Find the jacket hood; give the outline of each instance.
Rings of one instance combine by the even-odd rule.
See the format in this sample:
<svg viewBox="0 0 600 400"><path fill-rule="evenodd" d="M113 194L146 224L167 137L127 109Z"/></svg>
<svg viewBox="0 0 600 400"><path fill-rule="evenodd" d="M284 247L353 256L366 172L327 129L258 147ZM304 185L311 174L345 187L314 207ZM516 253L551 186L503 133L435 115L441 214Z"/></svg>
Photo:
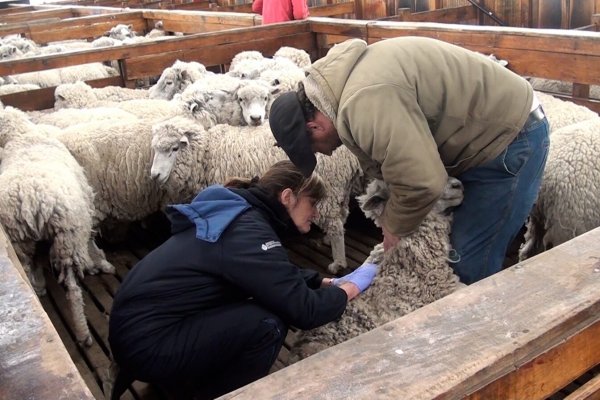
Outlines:
<svg viewBox="0 0 600 400"><path fill-rule="evenodd" d="M176 233L196 225L196 238L210 242L215 242L219 239L221 235L234 219L251 207L246 199L221 185L213 185L200 192L189 204L172 205L167 208L166 213L172 224L172 233Z"/></svg>
<svg viewBox="0 0 600 400"><path fill-rule="evenodd" d="M318 60L307 69L307 75L303 82L304 89L308 98L318 110L324 114L335 123L337 118L337 113L342 92L348 77L354 66L367 47L367 43L359 39L350 39L336 45L330 49L326 56Z"/></svg>

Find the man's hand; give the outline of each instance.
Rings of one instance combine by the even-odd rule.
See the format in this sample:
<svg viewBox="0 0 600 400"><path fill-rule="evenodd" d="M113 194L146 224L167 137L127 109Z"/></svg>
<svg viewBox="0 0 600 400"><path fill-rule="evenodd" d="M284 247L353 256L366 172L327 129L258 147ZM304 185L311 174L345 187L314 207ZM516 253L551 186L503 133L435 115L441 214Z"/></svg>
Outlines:
<svg viewBox="0 0 600 400"><path fill-rule="evenodd" d="M383 243L384 248L384 252L386 252L390 249L397 245L400 241L401 239L390 232L389 232L382 223L382 230L384 238Z"/></svg>

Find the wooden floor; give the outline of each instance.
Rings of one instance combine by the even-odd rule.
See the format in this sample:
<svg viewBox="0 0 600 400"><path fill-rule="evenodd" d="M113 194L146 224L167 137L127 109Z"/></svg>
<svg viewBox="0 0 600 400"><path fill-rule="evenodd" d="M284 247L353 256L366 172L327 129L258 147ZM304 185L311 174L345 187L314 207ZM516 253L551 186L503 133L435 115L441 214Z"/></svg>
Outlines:
<svg viewBox="0 0 600 400"><path fill-rule="evenodd" d="M88 348L80 348L74 340L64 291L52 276L47 276L48 294L40 299L44 307L78 369L95 397L104 400L104 384L110 367L110 355L108 343L108 320L113 298L120 283L132 267L153 248L167 237L161 232L169 232L162 217L148 222L154 229L148 230L136 224L130 231L130 239L125 243L103 246L108 259L116 268L116 275L105 274L85 277L83 284L85 307L89 325L94 338L92 346ZM379 230L362 216L358 210L351 213L347 224L345 237L347 261L350 267L355 267L361 264L375 244L381 241ZM302 267L312 268L327 275L326 267L331 261L331 248L322 242L322 233L314 232L296 242L285 244L292 262ZM135 382L122 398L151 400L168 398L154 387L141 382ZM598 367L549 399L561 400L566 398L568 394L598 373ZM285 365L289 347L284 346L272 370L277 370ZM292 329L290 336L295 334Z"/></svg>

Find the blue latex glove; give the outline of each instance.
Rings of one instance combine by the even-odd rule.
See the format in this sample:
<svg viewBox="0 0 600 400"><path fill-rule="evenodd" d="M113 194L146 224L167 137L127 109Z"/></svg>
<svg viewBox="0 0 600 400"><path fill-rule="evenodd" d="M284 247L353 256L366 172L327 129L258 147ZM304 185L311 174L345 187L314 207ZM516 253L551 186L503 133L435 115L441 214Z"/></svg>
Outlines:
<svg viewBox="0 0 600 400"><path fill-rule="evenodd" d="M376 275L378 266L372 263L365 263L349 274L339 278L332 279L331 284L338 286L345 282L350 282L356 285L361 293L368 288Z"/></svg>

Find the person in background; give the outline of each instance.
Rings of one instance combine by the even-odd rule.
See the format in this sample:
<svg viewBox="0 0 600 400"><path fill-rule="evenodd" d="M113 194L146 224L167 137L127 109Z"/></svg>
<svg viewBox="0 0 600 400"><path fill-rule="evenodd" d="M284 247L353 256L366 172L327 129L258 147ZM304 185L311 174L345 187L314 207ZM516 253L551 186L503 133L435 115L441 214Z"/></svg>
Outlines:
<svg viewBox="0 0 600 400"><path fill-rule="evenodd" d="M309 16L309 11L307 3L307 0L255 0L252 4L252 12L262 15L262 24L267 24L305 19Z"/></svg>
<svg viewBox="0 0 600 400"><path fill-rule="evenodd" d="M339 318L345 310L347 303L368 287L376 273L376 264L365 264L350 274L337 279L323 278L315 271L299 268L290 262L281 242L282 237L310 231L312 221L318 214L315 206L325 195L324 183L315 175L304 176L290 161L283 161L273 165L260 179L232 179L225 186L215 185L201 191L191 203L169 206L166 212L172 224L172 235L167 241L143 258L126 276L115 297L109 320L109 341L114 359L120 368L118 379L128 382L139 380L156 384L177 399L212 399L267 375L279 352L290 325L303 329L311 329ZM122 389L113 390L113 398L118 398Z"/></svg>
<svg viewBox="0 0 600 400"><path fill-rule="evenodd" d="M485 56L461 47L426 37L402 37L380 41L370 45L359 39L352 39L334 46L325 57L313 63L297 91L283 94L274 101L270 111L269 122L276 140L294 163L306 174L310 174L316 165L315 151L329 155L343 143L357 156L365 173L373 178L383 179L390 186L390 198L384 210L382 228L386 252L417 228L443 192L448 175L458 178L464 185L464 201L454 212L451 241L454 250L450 264L463 283L470 284L500 271L509 245L522 227L537 197L549 147L548 122L530 84L523 78Z"/></svg>

